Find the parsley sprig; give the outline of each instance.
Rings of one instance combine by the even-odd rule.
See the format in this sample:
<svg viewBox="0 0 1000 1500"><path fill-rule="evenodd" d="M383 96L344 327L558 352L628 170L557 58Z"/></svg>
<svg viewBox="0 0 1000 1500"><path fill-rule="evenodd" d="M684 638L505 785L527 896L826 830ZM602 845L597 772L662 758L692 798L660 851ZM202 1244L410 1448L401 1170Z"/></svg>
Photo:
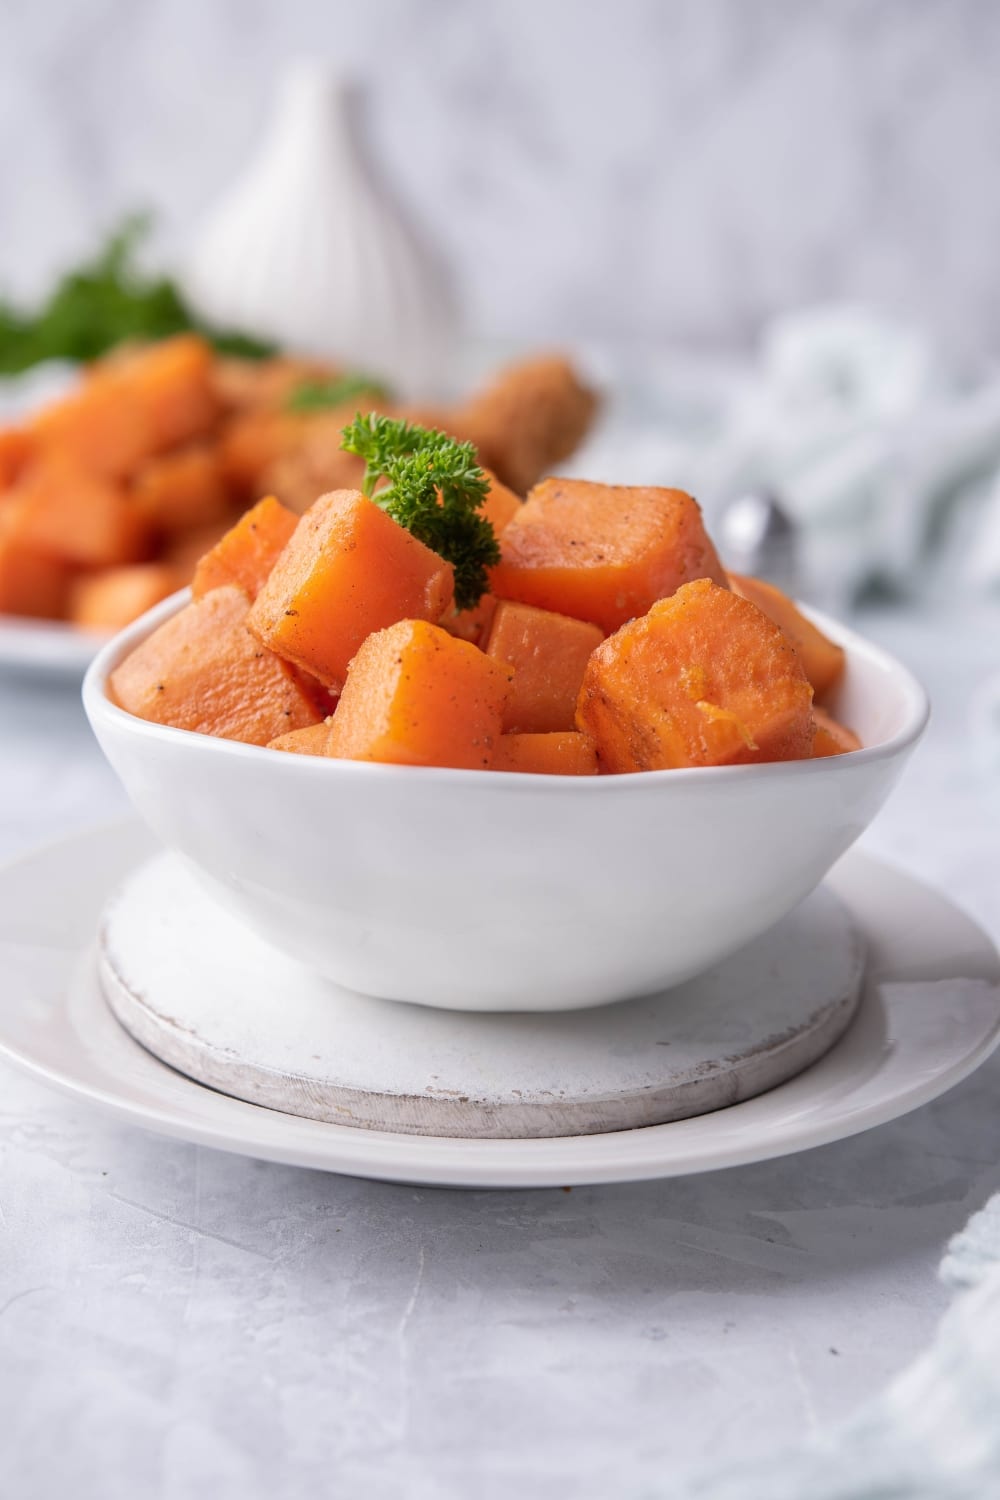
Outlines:
<svg viewBox="0 0 1000 1500"><path fill-rule="evenodd" d="M0 299L0 375L20 372L43 360L58 358L90 362L125 340L150 341L194 329L206 337L219 351L255 359L274 352L273 346L239 333L209 327L192 312L174 282L167 277L146 272L138 264L137 252L150 227L148 216L135 215L126 220L94 257L63 276L46 303L34 312L25 312Z"/></svg>
<svg viewBox="0 0 1000 1500"><path fill-rule="evenodd" d="M305 381L295 387L288 398L287 405L289 410L297 412L312 412L342 406L360 396L367 395L374 400L383 401L391 399L391 393L388 388L379 378L360 372L349 371L328 380Z"/></svg>
<svg viewBox="0 0 1000 1500"><path fill-rule="evenodd" d="M444 433L374 413L360 414L343 430L341 447L365 460L366 468L361 489L398 523L454 566L456 605L460 610L475 607L488 587L487 568L499 561L500 550L491 522L479 512L489 492L489 482L480 465L474 444L457 440Z"/></svg>

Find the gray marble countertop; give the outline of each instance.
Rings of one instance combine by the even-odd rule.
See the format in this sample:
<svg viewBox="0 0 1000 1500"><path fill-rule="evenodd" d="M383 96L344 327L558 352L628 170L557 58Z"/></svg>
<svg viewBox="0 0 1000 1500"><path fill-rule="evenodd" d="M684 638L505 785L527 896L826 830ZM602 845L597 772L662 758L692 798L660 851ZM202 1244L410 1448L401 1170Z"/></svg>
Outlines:
<svg viewBox="0 0 1000 1500"><path fill-rule="evenodd" d="M951 1093L894 1125L792 1158L685 1180L567 1192L460 1193L379 1185L237 1158L127 1130L0 1066L0 1412L0 1491L20 1499L171 1500L211 1493L215 1500L314 1493L372 1497L596 1497L670 1494L704 1464L761 1453L857 1408L926 1344L946 1299L935 1273L946 1240L1000 1183L1000 1057ZM1000 938L1000 754L970 729L973 697L1000 669L998 615L940 616L869 615L861 627L897 651L929 685L937 710L928 738L864 846L938 885ZM8 855L123 811L124 798L91 740L72 686L0 679L0 852Z"/></svg>

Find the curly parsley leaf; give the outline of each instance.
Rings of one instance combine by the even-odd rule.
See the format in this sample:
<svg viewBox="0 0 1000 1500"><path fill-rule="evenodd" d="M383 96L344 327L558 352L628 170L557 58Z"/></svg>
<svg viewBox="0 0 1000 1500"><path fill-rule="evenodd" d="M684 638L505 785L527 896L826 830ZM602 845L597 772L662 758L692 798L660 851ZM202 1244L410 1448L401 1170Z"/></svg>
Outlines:
<svg viewBox="0 0 1000 1500"><path fill-rule="evenodd" d="M0 373L15 374L47 359L66 359L87 363L124 341L153 341L191 330L200 333L221 352L256 359L275 352L272 346L234 331L214 329L196 317L173 282L165 277L143 273L136 264L136 251L151 227L147 216L135 215L126 220L92 259L64 276L41 309L27 314L0 300Z"/></svg>
<svg viewBox="0 0 1000 1500"><path fill-rule="evenodd" d="M370 396L373 400L386 401L391 399L391 393L385 384L376 377L369 376L361 372L346 372L330 380L306 381L297 386L288 397L287 408L295 412L309 412L342 406L360 396Z"/></svg>
<svg viewBox="0 0 1000 1500"><path fill-rule="evenodd" d="M480 512L489 491L489 482L480 465L474 444L456 440L445 433L370 412L358 415L343 431L342 448L362 458L366 466L361 489L396 521L452 565L455 577L455 603L460 610L475 607L488 587L487 569L499 561L500 551L493 526Z"/></svg>

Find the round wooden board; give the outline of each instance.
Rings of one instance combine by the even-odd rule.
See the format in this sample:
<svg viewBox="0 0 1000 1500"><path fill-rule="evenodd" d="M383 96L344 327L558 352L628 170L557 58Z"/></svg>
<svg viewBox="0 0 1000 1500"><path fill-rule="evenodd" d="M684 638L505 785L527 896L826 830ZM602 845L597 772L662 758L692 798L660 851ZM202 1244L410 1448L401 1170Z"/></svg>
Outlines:
<svg viewBox="0 0 1000 1500"><path fill-rule="evenodd" d="M822 888L769 932L709 972L663 994L597 1009L552 1013L475 1013L414 1007L353 994L302 969L213 904L177 857L162 853L137 869L105 907L99 938L101 988L118 1021L149 1051L185 1075L228 1095L290 1114L380 1131L465 1138L532 1138L603 1133L665 1123L738 1103L786 1081L822 1056L846 1030L858 1005L864 966L863 943L844 906Z"/></svg>

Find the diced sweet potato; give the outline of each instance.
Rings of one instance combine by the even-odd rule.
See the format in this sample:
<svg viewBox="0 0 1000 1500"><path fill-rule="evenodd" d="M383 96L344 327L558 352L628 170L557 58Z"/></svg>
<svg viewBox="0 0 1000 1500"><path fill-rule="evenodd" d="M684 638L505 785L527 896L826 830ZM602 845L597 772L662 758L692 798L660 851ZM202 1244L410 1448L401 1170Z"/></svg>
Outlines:
<svg viewBox="0 0 1000 1500"><path fill-rule="evenodd" d="M339 695L334 692L305 670L292 664L287 664L291 673L318 712L325 719L334 713L339 701Z"/></svg>
<svg viewBox="0 0 1000 1500"><path fill-rule="evenodd" d="M862 748L861 741L855 733L837 721L821 708L814 706L815 731L812 748L812 758L822 758L845 753Z"/></svg>
<svg viewBox="0 0 1000 1500"><path fill-rule="evenodd" d="M791 599L773 584L748 576L729 574L729 584L734 591L754 604L782 630L798 652L817 699L823 700L844 672L845 651L832 641L801 613Z"/></svg>
<svg viewBox="0 0 1000 1500"><path fill-rule="evenodd" d="M451 634L480 647L488 634L498 602L493 595L487 593L482 596L479 604L470 609L462 610L450 609L443 615L438 623Z"/></svg>
<svg viewBox="0 0 1000 1500"><path fill-rule="evenodd" d="M192 585L195 598L227 583L237 583L253 600L257 596L281 552L290 540L298 523L298 518L272 497L265 497L241 517L197 564Z"/></svg>
<svg viewBox="0 0 1000 1500"><path fill-rule="evenodd" d="M215 390L212 349L195 334L181 334L141 349L116 366L112 377L120 390L133 396L141 409L151 436L153 453L198 440L209 434L220 418L223 406Z"/></svg>
<svg viewBox="0 0 1000 1500"><path fill-rule="evenodd" d="M538 733L572 730L577 700L588 659L604 638L598 626L516 602L499 601L484 649L489 656L510 666L515 671L502 720L505 732Z"/></svg>
<svg viewBox="0 0 1000 1500"><path fill-rule="evenodd" d="M597 624L606 632L613 631L686 583L704 576L725 587L726 577L702 522L700 508L690 496L679 490L604 485L564 479L547 479L536 487L502 534L502 560L492 571L491 589L498 597L513 599Z"/></svg>
<svg viewBox="0 0 1000 1500"><path fill-rule="evenodd" d="M369 635L403 619L437 621L453 602L452 567L357 491L334 491L316 501L300 521L259 593L249 616L250 628L265 646L312 673L334 691L342 689L349 663Z"/></svg>
<svg viewBox="0 0 1000 1500"><path fill-rule="evenodd" d="M218 522L195 528L188 532L162 538L160 552L162 559L176 568L184 583L191 582L197 566L203 557L212 550L230 528L231 522Z"/></svg>
<svg viewBox="0 0 1000 1500"><path fill-rule="evenodd" d="M64 616L70 575L68 566L52 556L36 551L10 532L4 515L0 515L0 614L5 614L56 619Z"/></svg>
<svg viewBox="0 0 1000 1500"><path fill-rule="evenodd" d="M577 710L577 726L595 737L602 770L622 772L810 758L813 740L812 692L797 654L777 625L748 601L706 579L690 583L609 638L593 653L587 668Z"/></svg>
<svg viewBox="0 0 1000 1500"><path fill-rule="evenodd" d="M13 427L0 429L0 492L12 486L23 471L32 455L34 446L34 439L26 429Z"/></svg>
<svg viewBox="0 0 1000 1500"><path fill-rule="evenodd" d="M231 513L231 501L216 448L198 444L150 460L141 467L134 480L131 493L136 508L158 532L164 535L174 535L222 521Z"/></svg>
<svg viewBox="0 0 1000 1500"><path fill-rule="evenodd" d="M598 771L596 745L591 735L575 732L550 732L546 733L504 733L497 742L491 770L537 774L570 775L596 775Z"/></svg>
<svg viewBox="0 0 1000 1500"><path fill-rule="evenodd" d="M597 396L581 383L574 368L560 355L539 355L522 361L498 372L487 386L462 405L446 408L430 423L474 442L483 459L518 493L523 493L543 475L570 456L588 430L597 407Z"/></svg>
<svg viewBox="0 0 1000 1500"><path fill-rule="evenodd" d="M325 720L319 723L281 735L269 742L267 748L277 750L314 756L327 756L331 724Z"/></svg>
<svg viewBox="0 0 1000 1500"><path fill-rule="evenodd" d="M259 497L262 476L269 467L282 458L296 452L308 431L309 419L307 415L281 411L254 411L231 422L225 430L220 441L220 457L227 482L243 499Z"/></svg>
<svg viewBox="0 0 1000 1500"><path fill-rule="evenodd" d="M68 614L71 621L82 628L112 631L122 628L181 587L183 583L175 568L163 563L150 562L106 569L78 576L71 585Z"/></svg>
<svg viewBox="0 0 1000 1500"><path fill-rule="evenodd" d="M498 539L511 521L520 511L523 503L520 497L500 481L489 469L485 469L490 488L486 499L481 509L481 514L489 520Z"/></svg>
<svg viewBox="0 0 1000 1500"><path fill-rule="evenodd" d="M332 722L328 753L343 758L404 764L481 769L490 766L501 730L502 711L511 673L473 646L422 620L403 620L368 637L352 662L340 703Z"/></svg>
<svg viewBox="0 0 1000 1500"><path fill-rule="evenodd" d="M149 554L150 536L148 525L118 485L52 457L33 465L4 500L5 523L25 546L82 567L110 567L144 559Z"/></svg>
<svg viewBox="0 0 1000 1500"><path fill-rule="evenodd" d="M157 449L152 424L136 392L111 373L93 375L77 390L39 412L33 419L31 430L38 452L94 477L115 481L124 479Z"/></svg>
<svg viewBox="0 0 1000 1500"><path fill-rule="evenodd" d="M229 586L217 589L182 609L151 634L112 672L109 680L110 696L121 708L144 719L188 730L265 746L283 733L318 723L321 717L292 671L277 657L263 648L245 626L250 601L239 588Z"/></svg>

